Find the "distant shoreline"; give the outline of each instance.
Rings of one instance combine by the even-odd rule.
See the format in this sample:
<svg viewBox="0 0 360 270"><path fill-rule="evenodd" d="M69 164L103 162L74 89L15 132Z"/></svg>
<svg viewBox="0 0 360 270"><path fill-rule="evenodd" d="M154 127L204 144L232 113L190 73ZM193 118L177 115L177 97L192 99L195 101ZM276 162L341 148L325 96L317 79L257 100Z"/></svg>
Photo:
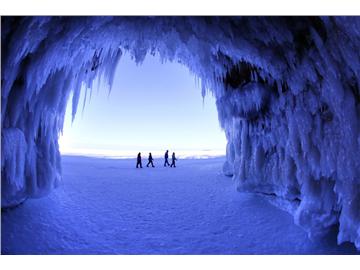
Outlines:
<svg viewBox="0 0 360 270"><path fill-rule="evenodd" d="M154 159L164 158L164 154L167 149L162 150L156 149L143 148L139 147L139 149L124 150L122 149L89 149L85 148L81 149L60 149L60 154L63 156L79 156L94 157L112 159L132 159L136 158L138 153L141 152L142 158L146 160L150 151ZM171 157L172 152L175 152L177 158L182 159L206 159L216 157L222 157L226 156L225 149L174 149L170 147L168 149Z"/></svg>
<svg viewBox="0 0 360 270"><path fill-rule="evenodd" d="M60 155L62 156L60 157L72 157L77 158L75 157L84 158L104 159L110 159L129 160L135 160L137 155L133 156L115 156L97 155L77 154L73 154L65 153ZM216 155L210 156L201 155L197 156L183 156L185 157L180 156L176 157L179 159L192 160L199 159L197 160L210 159L225 158L225 155ZM154 159L163 159L163 157L154 157ZM147 156L143 156L143 160L147 160Z"/></svg>

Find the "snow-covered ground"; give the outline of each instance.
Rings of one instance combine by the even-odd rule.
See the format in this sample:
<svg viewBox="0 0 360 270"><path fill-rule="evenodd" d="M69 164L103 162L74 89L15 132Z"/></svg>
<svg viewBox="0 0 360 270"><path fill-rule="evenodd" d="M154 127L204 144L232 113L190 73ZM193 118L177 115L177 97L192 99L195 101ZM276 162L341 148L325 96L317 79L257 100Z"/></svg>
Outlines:
<svg viewBox="0 0 360 270"><path fill-rule="evenodd" d="M63 180L62 185L46 197L29 200L15 208L2 211L2 246L1 250L3 254L290 254L352 254L357 252L352 244L336 245L336 231L323 240L310 241L304 231L294 224L292 216L269 203L267 199L260 195L237 192L231 179L224 176L221 169L225 158L179 160L177 168L162 168L162 160L155 159L156 168L146 168L144 159L142 169L135 169L135 161L68 156L62 156Z"/></svg>

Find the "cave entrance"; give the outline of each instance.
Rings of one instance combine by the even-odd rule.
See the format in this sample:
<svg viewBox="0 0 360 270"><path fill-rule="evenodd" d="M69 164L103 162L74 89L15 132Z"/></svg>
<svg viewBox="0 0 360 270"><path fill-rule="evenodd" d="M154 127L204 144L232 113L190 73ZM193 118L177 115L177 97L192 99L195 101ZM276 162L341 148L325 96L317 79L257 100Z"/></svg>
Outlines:
<svg viewBox="0 0 360 270"><path fill-rule="evenodd" d="M148 152L152 152L154 157L162 157L166 149L176 152L178 157L207 157L225 155L226 140L225 135L219 125L214 97L209 92L203 99L199 85L195 78L184 65L176 62L162 62L159 55L147 55L142 65L137 65L129 54L124 54L117 66L111 92L107 91L105 84L99 79L98 87L91 90L82 89L77 115L72 123L71 111L72 102L68 102L64 124L63 134L59 140L60 151L62 155L81 155L107 157L134 158L138 152L143 152L143 159L147 157Z"/></svg>

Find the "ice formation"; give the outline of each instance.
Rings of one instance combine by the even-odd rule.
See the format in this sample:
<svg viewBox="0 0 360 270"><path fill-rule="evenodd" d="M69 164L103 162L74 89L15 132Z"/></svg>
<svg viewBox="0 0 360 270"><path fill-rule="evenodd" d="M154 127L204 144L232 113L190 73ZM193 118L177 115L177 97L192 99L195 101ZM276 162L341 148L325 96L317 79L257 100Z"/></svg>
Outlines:
<svg viewBox="0 0 360 270"><path fill-rule="evenodd" d="M62 127L66 105L72 92L73 117L75 116L80 91L84 85L90 90L95 79L101 76L111 85L115 68L123 52L128 51L139 64L148 53L158 53L164 61L179 61L200 79L203 94L210 90L216 97L220 123L227 135L227 160L224 166L224 173L233 177L239 190L272 194L296 203L295 222L304 228L311 237L322 236L333 226L339 226L338 242L351 241L360 249L360 97L359 82L360 60L360 19L354 17L2 17L2 82L2 207L16 205L28 197L42 196L58 185L61 180L61 164L57 140Z"/></svg>

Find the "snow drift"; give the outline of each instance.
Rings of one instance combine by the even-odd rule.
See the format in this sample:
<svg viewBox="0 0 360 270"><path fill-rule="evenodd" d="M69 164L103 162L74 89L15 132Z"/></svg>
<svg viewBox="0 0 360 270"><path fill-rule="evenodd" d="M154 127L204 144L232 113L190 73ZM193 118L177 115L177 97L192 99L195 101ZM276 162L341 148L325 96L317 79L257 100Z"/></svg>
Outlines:
<svg viewBox="0 0 360 270"><path fill-rule="evenodd" d="M80 91L84 85L91 90L95 79L101 77L111 86L115 68L123 52L128 51L139 64L148 53L158 53L164 61L180 61L201 81L203 95L210 90L216 97L220 123L227 135L227 160L224 166L224 173L233 176L239 190L273 194L296 203L295 222L307 230L311 237L324 235L333 225L339 226L338 242L351 241L360 249L360 116L359 70L360 66L360 19L354 17L91 17L2 17L2 82L2 163L2 207L14 206L29 197L44 196L61 181L61 164L57 140L62 128L66 104L72 93L72 115L76 114Z"/></svg>

